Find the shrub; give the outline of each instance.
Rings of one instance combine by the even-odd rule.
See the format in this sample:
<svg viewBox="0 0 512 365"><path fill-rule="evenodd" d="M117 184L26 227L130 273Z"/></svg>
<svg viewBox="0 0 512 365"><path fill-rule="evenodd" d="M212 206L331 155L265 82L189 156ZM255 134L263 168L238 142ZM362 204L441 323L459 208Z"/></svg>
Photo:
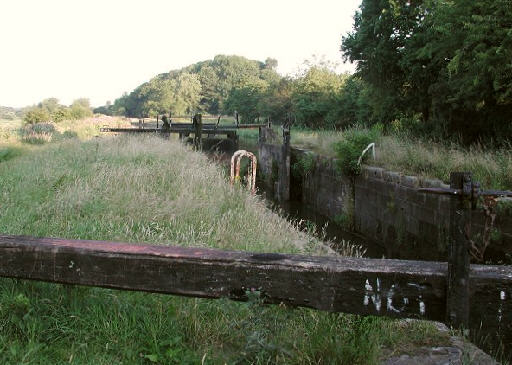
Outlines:
<svg viewBox="0 0 512 365"><path fill-rule="evenodd" d="M382 129L380 125L376 125L371 129L367 129L355 128L347 130L343 135L343 139L341 141L334 143L334 149L338 158L338 166L341 172L349 176L355 176L360 174L360 165L358 161L363 151L370 143L378 141L382 133ZM368 154L363 155L362 162L363 162L368 158Z"/></svg>
<svg viewBox="0 0 512 365"><path fill-rule="evenodd" d="M87 99L78 99L74 101L70 107L69 114L71 118L72 119L76 119L76 120L88 117L91 117L93 114L89 104L89 100Z"/></svg>
<svg viewBox="0 0 512 365"><path fill-rule="evenodd" d="M316 163L313 153L306 153L299 156L297 162L292 165L292 172L294 176L298 177L302 177L307 176L314 170Z"/></svg>
<svg viewBox="0 0 512 365"><path fill-rule="evenodd" d="M52 117L53 122L58 123L63 121L64 120L69 119L71 118L71 114L69 108L63 107L61 108L60 108L53 113L51 117Z"/></svg>
<svg viewBox="0 0 512 365"><path fill-rule="evenodd" d="M41 108L33 108L26 113L23 119L28 124L33 124L49 122L51 118L50 117L49 113L45 110Z"/></svg>

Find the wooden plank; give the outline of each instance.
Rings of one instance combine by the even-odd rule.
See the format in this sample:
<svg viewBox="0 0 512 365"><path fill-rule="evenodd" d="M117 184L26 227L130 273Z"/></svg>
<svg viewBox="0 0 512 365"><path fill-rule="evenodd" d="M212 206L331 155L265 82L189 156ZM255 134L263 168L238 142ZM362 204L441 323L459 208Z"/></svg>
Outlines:
<svg viewBox="0 0 512 365"><path fill-rule="evenodd" d="M228 134L233 132L239 129L256 129L263 125L253 124L241 124L237 126L223 125L218 126L215 124L203 124L203 133L214 134ZM163 129L156 127L158 128L146 128L142 129L134 128L116 128L104 127L100 128L100 132L108 132L131 133L140 133L159 132ZM194 133L195 131L194 125L190 123L173 123L169 131L173 133L188 132Z"/></svg>
<svg viewBox="0 0 512 365"><path fill-rule="evenodd" d="M469 324L469 328L476 331L478 335L488 335L494 339L496 335L505 336L510 346L512 330L512 273L511 266L471 265L470 277Z"/></svg>
<svg viewBox="0 0 512 365"><path fill-rule="evenodd" d="M246 291L258 290L266 302L308 307L329 311L439 320L443 320L446 312L446 264L435 262L346 258L338 257L312 257L300 255L253 253L196 248L130 244L114 242L25 237L0 235L0 276L63 283L211 298L227 297L236 300L247 300ZM478 267L472 268L471 280L476 290L474 295L499 298L493 287L499 282L500 289L512 293L512 267ZM498 307L493 303L494 318L498 315Z"/></svg>
<svg viewBox="0 0 512 365"><path fill-rule="evenodd" d="M124 128L101 128L100 131L102 132L125 133L159 133L163 131L163 129L148 128L148 129ZM203 134L216 135L229 135L236 132L234 130L224 129L215 130L213 129L203 129ZM180 128L175 128L172 125L171 128L167 130L167 133L194 133L194 129Z"/></svg>
<svg viewBox="0 0 512 365"><path fill-rule="evenodd" d="M470 261L469 252L470 244L469 240L471 227L471 203L468 198L464 194L460 196L452 196L450 204L450 227L448 265L447 290L447 315L446 322L457 328L469 328L469 297L470 292L469 287ZM450 188L471 191L471 182L472 178L471 173L465 172L452 172L450 176Z"/></svg>

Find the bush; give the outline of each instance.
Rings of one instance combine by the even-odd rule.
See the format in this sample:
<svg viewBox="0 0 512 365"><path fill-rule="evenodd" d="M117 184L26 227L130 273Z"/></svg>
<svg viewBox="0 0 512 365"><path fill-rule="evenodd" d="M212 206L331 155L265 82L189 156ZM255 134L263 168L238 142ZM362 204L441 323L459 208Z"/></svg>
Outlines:
<svg viewBox="0 0 512 365"><path fill-rule="evenodd" d="M72 104L69 109L69 113L71 118L76 120L88 117L91 117L93 114L89 104L89 100L87 99L76 99Z"/></svg>
<svg viewBox="0 0 512 365"><path fill-rule="evenodd" d="M63 107L61 107L53 113L51 117L53 122L58 123L71 118L71 114L69 108Z"/></svg>
<svg viewBox="0 0 512 365"><path fill-rule="evenodd" d="M33 124L49 122L51 118L50 117L49 113L45 110L41 108L33 108L26 113L23 119L28 124Z"/></svg>
<svg viewBox="0 0 512 365"><path fill-rule="evenodd" d="M376 125L371 129L367 129L355 128L347 130L343 135L343 139L333 145L338 158L338 166L342 173L346 174L348 176L354 176L359 175L361 170L358 162L364 149L372 142L376 143L379 139L382 133L382 129L380 125ZM365 161L368 157L368 154L365 154L362 159L361 163Z"/></svg>
<svg viewBox="0 0 512 365"><path fill-rule="evenodd" d="M296 164L295 162L292 166L292 174L296 177L301 178L309 175L314 170L316 163L315 157L313 153L306 153L298 157Z"/></svg>

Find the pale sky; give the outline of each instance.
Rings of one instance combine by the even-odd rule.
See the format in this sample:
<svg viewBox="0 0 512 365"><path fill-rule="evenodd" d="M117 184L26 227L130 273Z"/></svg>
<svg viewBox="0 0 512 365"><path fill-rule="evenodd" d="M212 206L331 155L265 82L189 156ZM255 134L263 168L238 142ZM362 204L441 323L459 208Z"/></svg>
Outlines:
<svg viewBox="0 0 512 365"><path fill-rule="evenodd" d="M262 61L269 57L277 59L279 64L278 71L283 74L293 74L304 61L316 55L331 61L342 62L340 50L341 36L352 29L354 13L362 0L317 0L313 1L271 0L248 1L240 0L133 1L129 0L0 0L0 105L18 107L34 104L47 97L56 97L65 105L80 97L88 97L94 106L102 105L108 100L113 100L156 75L222 54L235 54ZM339 70L354 70L351 64L340 65Z"/></svg>

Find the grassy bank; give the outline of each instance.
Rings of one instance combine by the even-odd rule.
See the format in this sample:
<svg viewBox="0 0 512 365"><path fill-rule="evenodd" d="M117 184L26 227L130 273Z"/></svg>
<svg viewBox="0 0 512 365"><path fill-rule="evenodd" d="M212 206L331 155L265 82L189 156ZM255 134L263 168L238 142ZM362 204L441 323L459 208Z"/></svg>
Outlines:
<svg viewBox="0 0 512 365"><path fill-rule="evenodd" d="M376 139L376 160L368 159L368 164L409 175L416 175L431 178L435 178L448 182L451 171L469 171L473 172L475 180L480 182L484 188L505 189L512 189L512 146L497 148L486 148L480 145L466 147L453 143L442 143L413 137L406 134L380 133ZM334 145L344 141L351 131L315 131L292 129L291 139L292 145L307 148L324 155L337 157Z"/></svg>
<svg viewBox="0 0 512 365"><path fill-rule="evenodd" d="M385 347L398 353L411 350L415 346L425 344L434 346L446 343L446 335L439 334L432 324L424 322L405 323L382 318L364 317L261 305L256 295L249 303L192 299L171 296L49 284L6 279L0 279L0 363L11 364L25 363L30 364L66 363L79 364L131 364L160 363L165 364L202 363L375 364ZM255 251L323 253L321 243L266 208L263 202L239 188L229 186L221 168L209 162L204 155L192 152L181 144L148 136L131 137L123 136L115 138L95 138L86 142L73 138L36 146L22 154L0 162L0 233L14 234L214 247Z"/></svg>

